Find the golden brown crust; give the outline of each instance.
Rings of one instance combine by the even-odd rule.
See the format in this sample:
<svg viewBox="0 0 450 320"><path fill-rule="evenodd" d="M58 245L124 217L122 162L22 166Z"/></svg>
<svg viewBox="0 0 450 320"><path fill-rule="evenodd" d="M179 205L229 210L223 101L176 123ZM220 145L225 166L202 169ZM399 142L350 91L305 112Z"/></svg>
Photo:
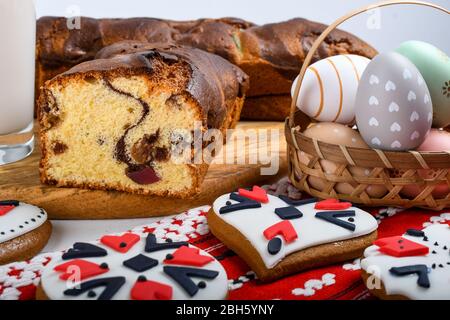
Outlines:
<svg viewBox="0 0 450 320"><path fill-rule="evenodd" d="M124 40L129 40L149 43L182 44L198 48L221 56L239 67L250 76L252 84L247 96L256 96L276 94L289 94L293 80L298 73L312 44L326 27L325 25L299 18L283 22L257 26L249 22L234 18L208 19L181 22L148 18L114 19L103 19L81 18L81 29L68 29L66 17L43 17L38 20L37 29L37 52L36 75L38 86L42 86L45 81L81 62L94 59L101 49ZM349 53L357 54L371 58L376 54L375 50L365 42L350 34L336 29L323 43L315 57L315 61L333 55ZM253 113L258 117L258 110Z"/></svg>
<svg viewBox="0 0 450 320"><path fill-rule="evenodd" d="M2 265L18 261L23 261L28 260L32 258L38 254L46 245L51 234L52 228L51 222L47 220L44 224L37 228L23 235L0 244L0 265Z"/></svg>
<svg viewBox="0 0 450 320"><path fill-rule="evenodd" d="M379 289L369 289L370 293L379 299L386 300L408 300L410 299L406 297L401 295L388 295L384 285L379 278L377 280L381 285ZM361 273L362 278L365 285L369 282L369 277L371 277L374 275L369 274L364 270L362 270Z"/></svg>
<svg viewBox="0 0 450 320"><path fill-rule="evenodd" d="M107 78L145 74L156 77L161 71L159 82L163 85L171 87L180 94L187 94L196 101L202 109L203 117L207 119L208 126L219 129L223 127L225 117L231 113L229 109L235 107L236 99L242 98L246 95L249 85L248 76L240 69L219 56L213 55L197 49L183 46L141 43L140 47L130 46L126 43L116 45L116 50L114 54L102 55L100 59L82 63L76 66L46 83L44 90L56 83L64 84L69 78L74 77L84 78L100 74ZM173 64L177 64L176 70L181 69L182 76L176 77L174 82L169 75L165 76L164 69ZM48 111L44 109L39 110L42 118ZM46 106L46 101L41 100L40 105Z"/></svg>
<svg viewBox="0 0 450 320"><path fill-rule="evenodd" d="M40 284L37 286L35 299L38 300L50 300L49 298L43 289L41 284Z"/></svg>
<svg viewBox="0 0 450 320"><path fill-rule="evenodd" d="M286 94L274 94L268 95L247 97L244 104L241 115L241 119L245 120L272 121L284 121L289 114L291 99L290 93ZM280 75L274 71L273 67L268 64L261 63L257 65L248 63L244 63L240 65L250 74L257 75L257 79L253 78L252 88L254 88L272 81L271 90L275 92L282 92L286 90L282 85L278 88L276 87L286 81L286 78L279 79ZM96 59L108 59L124 53L131 53L149 49L155 45L143 42L129 41L122 41L104 48L96 54Z"/></svg>
<svg viewBox="0 0 450 320"><path fill-rule="evenodd" d="M246 98L245 102L244 107L241 114L241 119L246 120L269 121L284 121L289 115L290 106L292 99L290 94L280 95L272 95L253 97Z"/></svg>
<svg viewBox="0 0 450 320"><path fill-rule="evenodd" d="M305 270L333 264L353 259L362 255L365 248L371 245L377 238L377 231L361 237L312 247L289 255L271 269L267 269L259 254L247 239L237 229L220 219L212 208L207 215L208 224L211 232L229 248L242 258L256 274L259 280L266 282L273 281L282 277L300 272Z"/></svg>

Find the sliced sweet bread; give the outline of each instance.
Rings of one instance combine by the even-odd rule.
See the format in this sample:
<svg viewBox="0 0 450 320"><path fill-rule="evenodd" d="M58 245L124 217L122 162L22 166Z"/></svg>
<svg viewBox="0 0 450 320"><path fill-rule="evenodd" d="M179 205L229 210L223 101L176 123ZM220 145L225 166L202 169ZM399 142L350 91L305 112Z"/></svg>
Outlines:
<svg viewBox="0 0 450 320"><path fill-rule="evenodd" d="M207 170L209 164L191 160L195 154L191 149L195 130L204 132L208 129L224 130L235 126L240 114L248 86L248 77L237 67L220 57L188 46L156 45L146 47L142 52L123 53L107 59L100 59L83 63L47 82L41 90L39 102L40 139L42 154L40 166L41 179L43 183L56 185L60 187L76 187L106 190L117 190L140 194L179 197L189 197L197 192ZM186 155L186 151L180 145L188 146L188 159L181 159L180 155ZM200 143L201 148L207 147L208 143Z"/></svg>

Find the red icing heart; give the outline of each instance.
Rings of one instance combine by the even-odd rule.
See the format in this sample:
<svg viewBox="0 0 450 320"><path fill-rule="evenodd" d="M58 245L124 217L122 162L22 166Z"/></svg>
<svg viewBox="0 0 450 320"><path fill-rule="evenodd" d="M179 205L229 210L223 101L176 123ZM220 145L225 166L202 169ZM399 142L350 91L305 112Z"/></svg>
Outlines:
<svg viewBox="0 0 450 320"><path fill-rule="evenodd" d="M154 169L150 167L146 167L138 171L134 171L128 172L126 174L131 180L138 184L143 185L147 185L155 183L161 180L161 179L156 173Z"/></svg>
<svg viewBox="0 0 450 320"><path fill-rule="evenodd" d="M344 210L349 208L353 205L349 202L341 202L337 199L328 199L316 203L315 205L315 209L320 210Z"/></svg>
<svg viewBox="0 0 450 320"><path fill-rule="evenodd" d="M107 267L103 269L100 265L84 260L78 259L76 260L70 261L55 267L54 270L58 272L64 272L60 276L60 280L66 280L72 277L77 281L79 281L98 275L108 272L109 270Z"/></svg>
<svg viewBox="0 0 450 320"><path fill-rule="evenodd" d="M279 235L283 236L286 242L289 243L293 242L294 240L298 238L298 236L290 221L286 220L283 221L276 224L275 224L268 228L264 231L264 235L267 240L272 240L275 236Z"/></svg>
<svg viewBox="0 0 450 320"><path fill-rule="evenodd" d="M100 240L101 243L119 252L124 253L128 252L140 239L141 238L137 235L132 233L126 233L121 236L115 236L109 235L103 236Z"/></svg>
<svg viewBox="0 0 450 320"><path fill-rule="evenodd" d="M425 255L429 253L429 249L428 247L404 238L401 236L396 236L392 237L384 238L378 240L373 243L379 247L379 251L388 255L396 257L403 257L420 256Z"/></svg>
<svg viewBox="0 0 450 320"><path fill-rule="evenodd" d="M215 259L209 256L200 255L198 248L190 248L186 246L183 246L179 248L172 254L173 258L164 260L164 264L173 264L188 265L193 266L202 267Z"/></svg>
<svg viewBox="0 0 450 320"><path fill-rule="evenodd" d="M239 189L238 192L239 195L262 203L267 203L269 202L267 194L265 190L257 186L254 186L252 190L250 191L246 189Z"/></svg>
<svg viewBox="0 0 450 320"><path fill-rule="evenodd" d="M172 300L172 287L158 282L150 281L137 281L131 290L130 294L132 300Z"/></svg>
<svg viewBox="0 0 450 320"><path fill-rule="evenodd" d="M4 216L5 215L11 211L16 207L12 205L6 205L4 206L0 206L0 216Z"/></svg>

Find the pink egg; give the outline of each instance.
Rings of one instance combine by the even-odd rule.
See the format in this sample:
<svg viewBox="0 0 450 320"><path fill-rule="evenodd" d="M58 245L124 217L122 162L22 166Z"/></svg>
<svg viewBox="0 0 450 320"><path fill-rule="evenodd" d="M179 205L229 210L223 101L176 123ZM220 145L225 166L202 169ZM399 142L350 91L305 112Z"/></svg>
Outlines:
<svg viewBox="0 0 450 320"><path fill-rule="evenodd" d="M417 151L437 151L437 152L450 150L450 133L445 131L436 129L432 129L423 143L417 149ZM407 197L414 198L423 191L423 187L415 185L407 185L402 189L401 193ZM445 198L450 191L449 187L446 183L442 183L436 187L432 193L433 197L438 198ZM430 179L434 178L438 174L438 170L433 169L427 170L423 169L418 171L419 176L423 178Z"/></svg>
<svg viewBox="0 0 450 320"><path fill-rule="evenodd" d="M423 143L417 149L417 151L450 151L450 134L449 132L437 129L432 129L427 137Z"/></svg>

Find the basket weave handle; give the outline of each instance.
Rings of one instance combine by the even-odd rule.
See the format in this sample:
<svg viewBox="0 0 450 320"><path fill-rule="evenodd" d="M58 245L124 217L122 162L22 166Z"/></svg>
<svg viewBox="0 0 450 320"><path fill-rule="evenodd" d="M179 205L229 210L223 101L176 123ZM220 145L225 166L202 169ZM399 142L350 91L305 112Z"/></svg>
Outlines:
<svg viewBox="0 0 450 320"><path fill-rule="evenodd" d="M385 1L366 6L349 13L337 20L326 28L320 36L316 40L309 51L305 59L303 64L294 90L294 94L291 105L289 120L289 125L292 129L294 125L294 114L296 109L298 97L305 74L312 61L314 55L322 43L331 32L344 22L353 17L367 11L382 7L400 4L408 4L425 6L437 9L446 13L450 15L450 11L444 8L434 4L426 2L420 1L396 0L392 0L388 1Z"/></svg>

